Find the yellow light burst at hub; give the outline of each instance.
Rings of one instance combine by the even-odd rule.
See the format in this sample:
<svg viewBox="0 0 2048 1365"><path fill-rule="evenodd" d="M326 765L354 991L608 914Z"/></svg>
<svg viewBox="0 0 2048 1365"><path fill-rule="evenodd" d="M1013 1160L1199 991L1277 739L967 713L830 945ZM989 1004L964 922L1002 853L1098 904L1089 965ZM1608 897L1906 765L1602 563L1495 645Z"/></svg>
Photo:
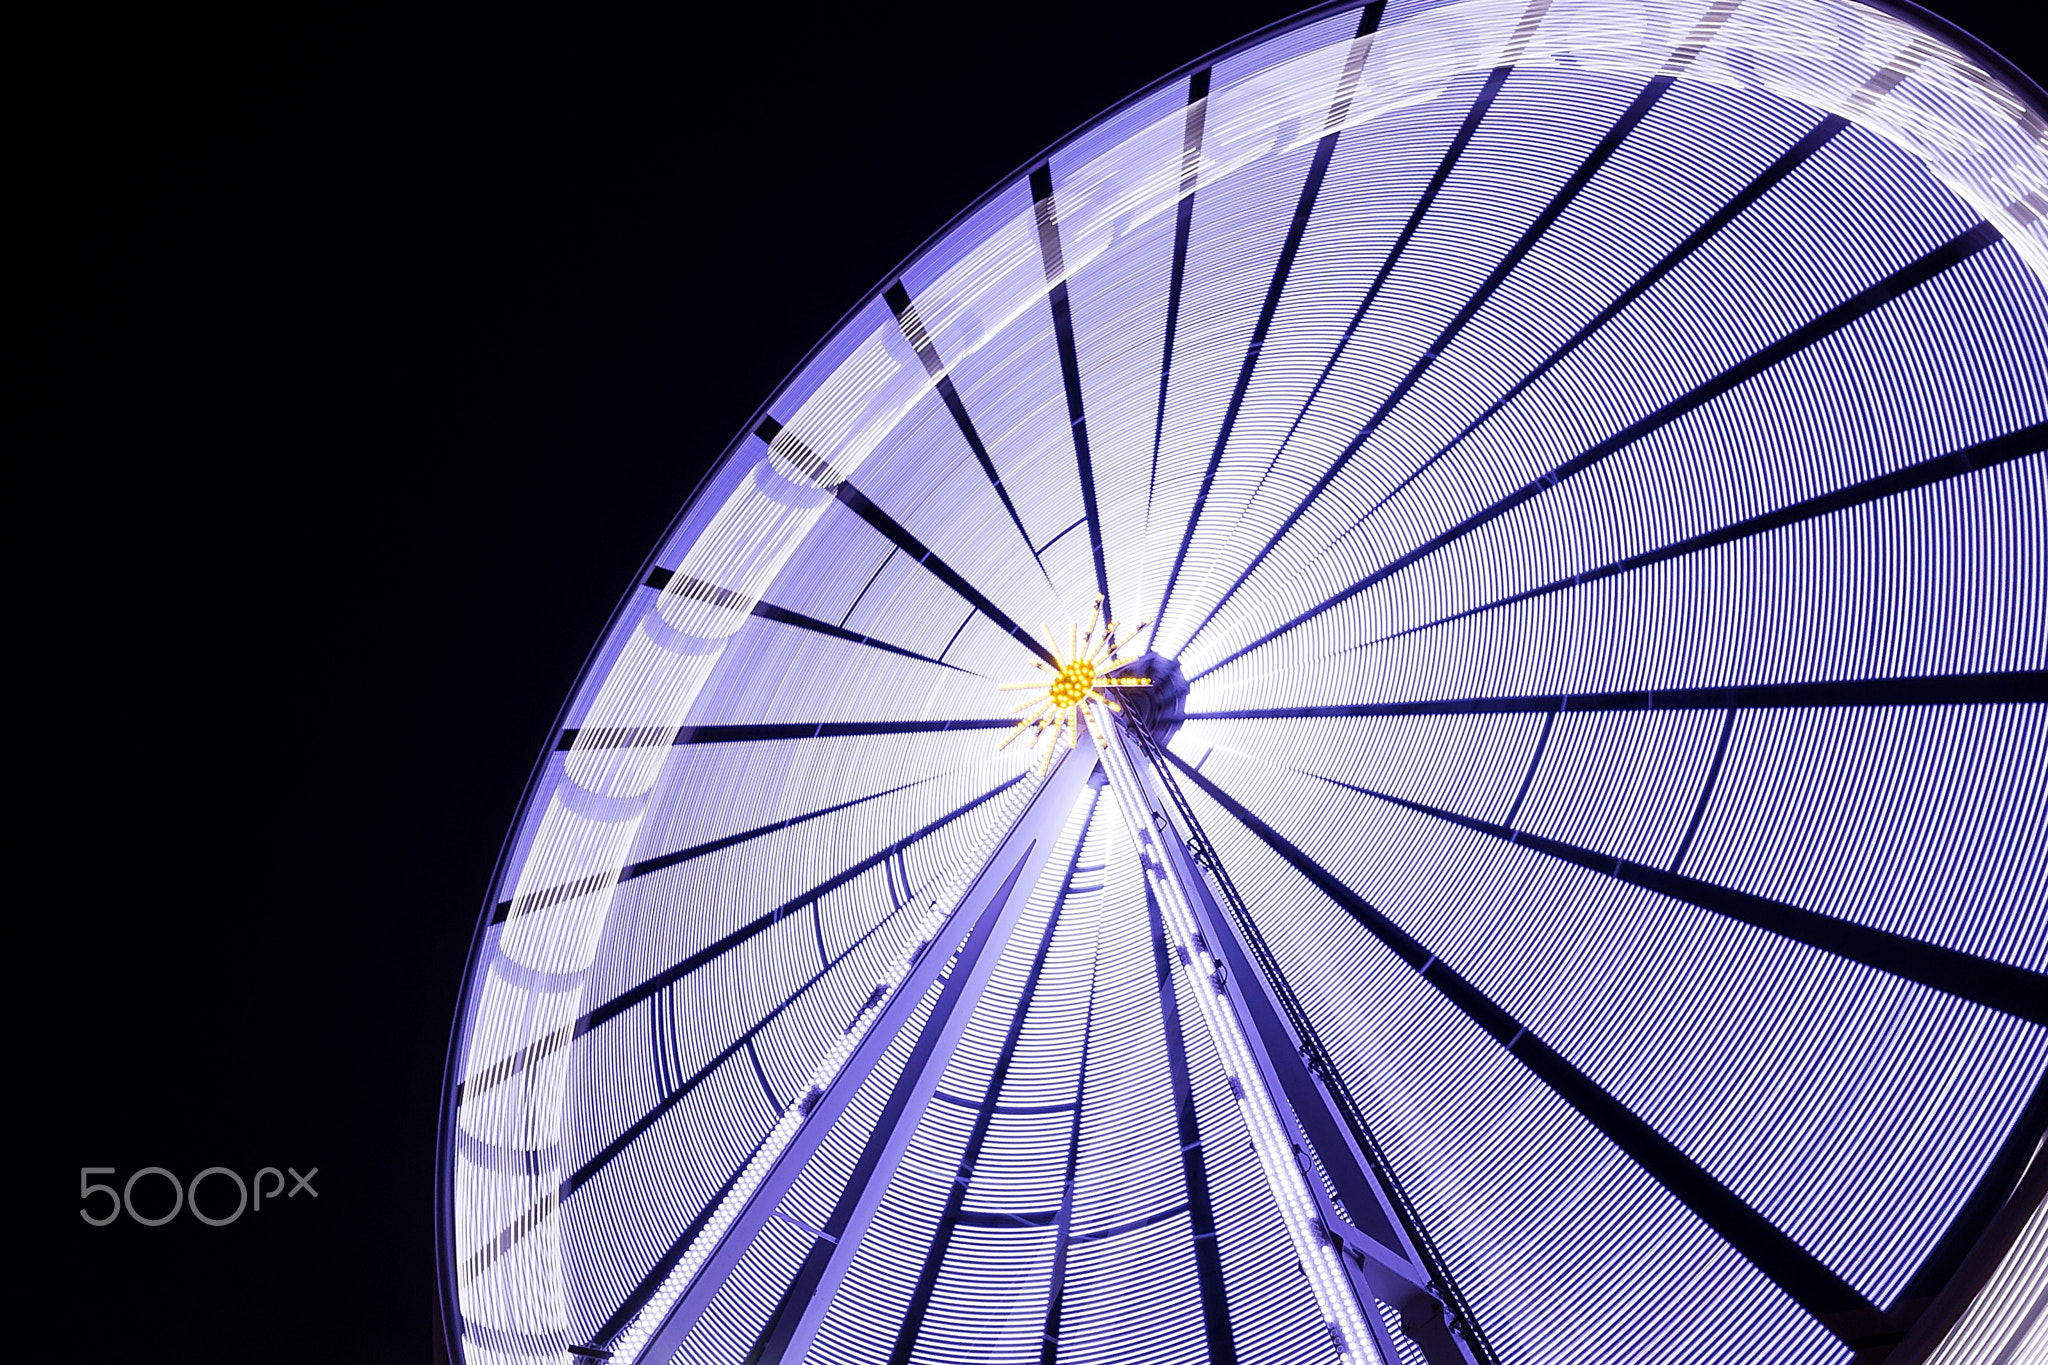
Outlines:
<svg viewBox="0 0 2048 1365"><path fill-rule="evenodd" d="M1030 711L1019 721L999 748L1003 748L1028 731L1031 746L1050 736L1040 771L1049 766L1064 736L1068 749L1077 745L1080 726L1079 708L1093 701L1103 701L1113 712L1122 710L1102 689L1149 687L1151 679L1106 677L1104 671L1122 666L1120 651L1127 641L1150 622L1140 622L1129 630L1120 644L1118 624L1107 622L1098 638L1096 628L1101 616L1102 597L1097 594L1086 631L1070 625L1070 640L1064 653L1050 626L1042 626L1057 666L1050 668L1042 662L1033 665L1052 677L1032 682L1003 685L1002 689L1040 692L1012 712Z"/></svg>

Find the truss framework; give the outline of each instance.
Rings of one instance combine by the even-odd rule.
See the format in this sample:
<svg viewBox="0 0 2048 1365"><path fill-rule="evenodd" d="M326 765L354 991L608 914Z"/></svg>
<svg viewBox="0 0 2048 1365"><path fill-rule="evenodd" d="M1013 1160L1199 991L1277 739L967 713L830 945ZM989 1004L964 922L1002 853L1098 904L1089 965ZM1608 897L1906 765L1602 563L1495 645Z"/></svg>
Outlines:
<svg viewBox="0 0 2048 1365"><path fill-rule="evenodd" d="M811 1248L762 1340L765 1361L804 1359L1031 894L1049 867L1062 822L1097 766L1127 828L1203 1030L1224 1066L1238 1113L1339 1358L1349 1365L1392 1365L1406 1356L1378 1305L1397 1313L1400 1332L1430 1365L1484 1365L1488 1356L1408 1230L1412 1220L1349 1133L1325 1071L1312 1065L1320 1043L1297 1043L1276 1004L1271 974L1254 966L1241 929L1220 909L1211 876L1237 899L1220 866L1204 877L1215 856L1135 723L1119 723L1101 699L1081 705L1074 749L1054 752L1049 773L1023 790L973 867L961 868L901 967L851 1024L816 1085L788 1111L643 1308L614 1338L577 1349L592 1358L665 1360L676 1353L772 1222L806 1237ZM825 1228L797 1227L779 1211L869 1073L908 1029L916 1038ZM1198 852L1176 824L1162 791L1174 798ZM1198 1025L1182 1013L1183 1032Z"/></svg>

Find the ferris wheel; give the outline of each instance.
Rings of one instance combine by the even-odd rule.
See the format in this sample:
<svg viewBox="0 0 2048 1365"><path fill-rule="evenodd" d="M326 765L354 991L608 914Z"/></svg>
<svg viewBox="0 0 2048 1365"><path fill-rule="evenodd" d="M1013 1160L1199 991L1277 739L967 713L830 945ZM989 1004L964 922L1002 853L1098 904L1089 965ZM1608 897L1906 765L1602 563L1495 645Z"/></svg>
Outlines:
<svg viewBox="0 0 2048 1365"><path fill-rule="evenodd" d="M2038 90L1927 16L1838 0L1379 0L1316 9L1165 78L1037 158L938 233L817 346L683 509L589 661L508 840L465 977L444 1097L437 1197L444 1331L463 1361L907 1362L1805 1363L1918 1359L1949 1321L1958 1266L2041 1178L2048 1052L2048 147Z"/></svg>

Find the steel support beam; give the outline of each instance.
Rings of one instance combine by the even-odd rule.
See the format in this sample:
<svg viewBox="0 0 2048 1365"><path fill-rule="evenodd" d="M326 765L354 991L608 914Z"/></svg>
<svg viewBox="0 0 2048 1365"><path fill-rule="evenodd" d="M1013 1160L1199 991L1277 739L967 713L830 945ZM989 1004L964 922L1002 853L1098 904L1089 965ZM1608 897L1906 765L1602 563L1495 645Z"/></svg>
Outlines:
<svg viewBox="0 0 2048 1365"><path fill-rule="evenodd" d="M1120 733L1115 737L1137 779L1147 816L1172 876L1186 889L1204 939L1224 968L1224 988L1247 1029L1249 1049L1257 1060L1290 1135L1310 1166L1303 1172L1326 1228L1342 1245L1345 1268L1371 1327L1381 1328L1374 1297L1400 1313L1403 1333L1420 1348L1431 1365L1479 1365L1470 1344L1451 1330L1428 1271L1389 1199L1303 1054L1230 916L1224 913L1159 789L1165 780L1141 746ZM1349 1218L1337 1214L1312 1166L1318 1163Z"/></svg>
<svg viewBox="0 0 2048 1365"><path fill-rule="evenodd" d="M1248 1028L1245 995L1215 951L1216 930L1205 926L1199 906L1207 894L1193 863L1172 851L1181 844L1147 771L1151 764L1100 701L1088 703L1085 712L1119 808L1132 833L1146 883L1159 900L1173 952L1190 983L1192 997L1221 1062L1262 1171L1340 1359L1348 1365L1392 1365L1401 1358L1377 1309L1361 1260L1348 1255L1328 1196L1313 1168L1314 1157L1278 1078L1275 1063L1257 1029ZM1454 1356L1444 1357L1440 1365L1464 1365Z"/></svg>
<svg viewBox="0 0 2048 1365"><path fill-rule="evenodd" d="M880 1124L840 1204L845 1219L833 1245L820 1240L819 1250L829 1252L799 1326L785 1339L788 1359L800 1360L858 1245L1012 931L1096 763L1092 744L1059 758L965 885L944 923L924 941L935 951L917 950L899 982L871 1007L880 1011L831 1078L795 1106L803 1112L793 1135L749 1191L737 1198L722 1226L715 1218L702 1235L716 1239L693 1273L682 1279L653 1330L623 1332L616 1354L623 1360L643 1359L666 1364L758 1237L859 1089L913 1017L934 985L944 983Z"/></svg>

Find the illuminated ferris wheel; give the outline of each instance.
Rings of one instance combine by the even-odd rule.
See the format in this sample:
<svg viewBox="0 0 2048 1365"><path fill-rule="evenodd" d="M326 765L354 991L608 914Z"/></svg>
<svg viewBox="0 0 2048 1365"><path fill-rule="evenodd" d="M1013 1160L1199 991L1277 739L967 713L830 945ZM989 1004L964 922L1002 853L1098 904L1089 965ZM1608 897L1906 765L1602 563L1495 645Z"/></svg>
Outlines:
<svg viewBox="0 0 2048 1365"><path fill-rule="evenodd" d="M1314 10L1160 82L1072 136L956 218L823 340L695 493L589 661L508 843L465 979L443 1108L438 1197L444 1331L466 1362L1348 1362L1352 1365L1916 1361L1959 1314L1959 1267L1995 1231L2048 1258L2040 1220L2009 1233L2042 1180L2048 1043L2048 146L2038 90L1926 17L1839 0L1384 0Z"/></svg>

